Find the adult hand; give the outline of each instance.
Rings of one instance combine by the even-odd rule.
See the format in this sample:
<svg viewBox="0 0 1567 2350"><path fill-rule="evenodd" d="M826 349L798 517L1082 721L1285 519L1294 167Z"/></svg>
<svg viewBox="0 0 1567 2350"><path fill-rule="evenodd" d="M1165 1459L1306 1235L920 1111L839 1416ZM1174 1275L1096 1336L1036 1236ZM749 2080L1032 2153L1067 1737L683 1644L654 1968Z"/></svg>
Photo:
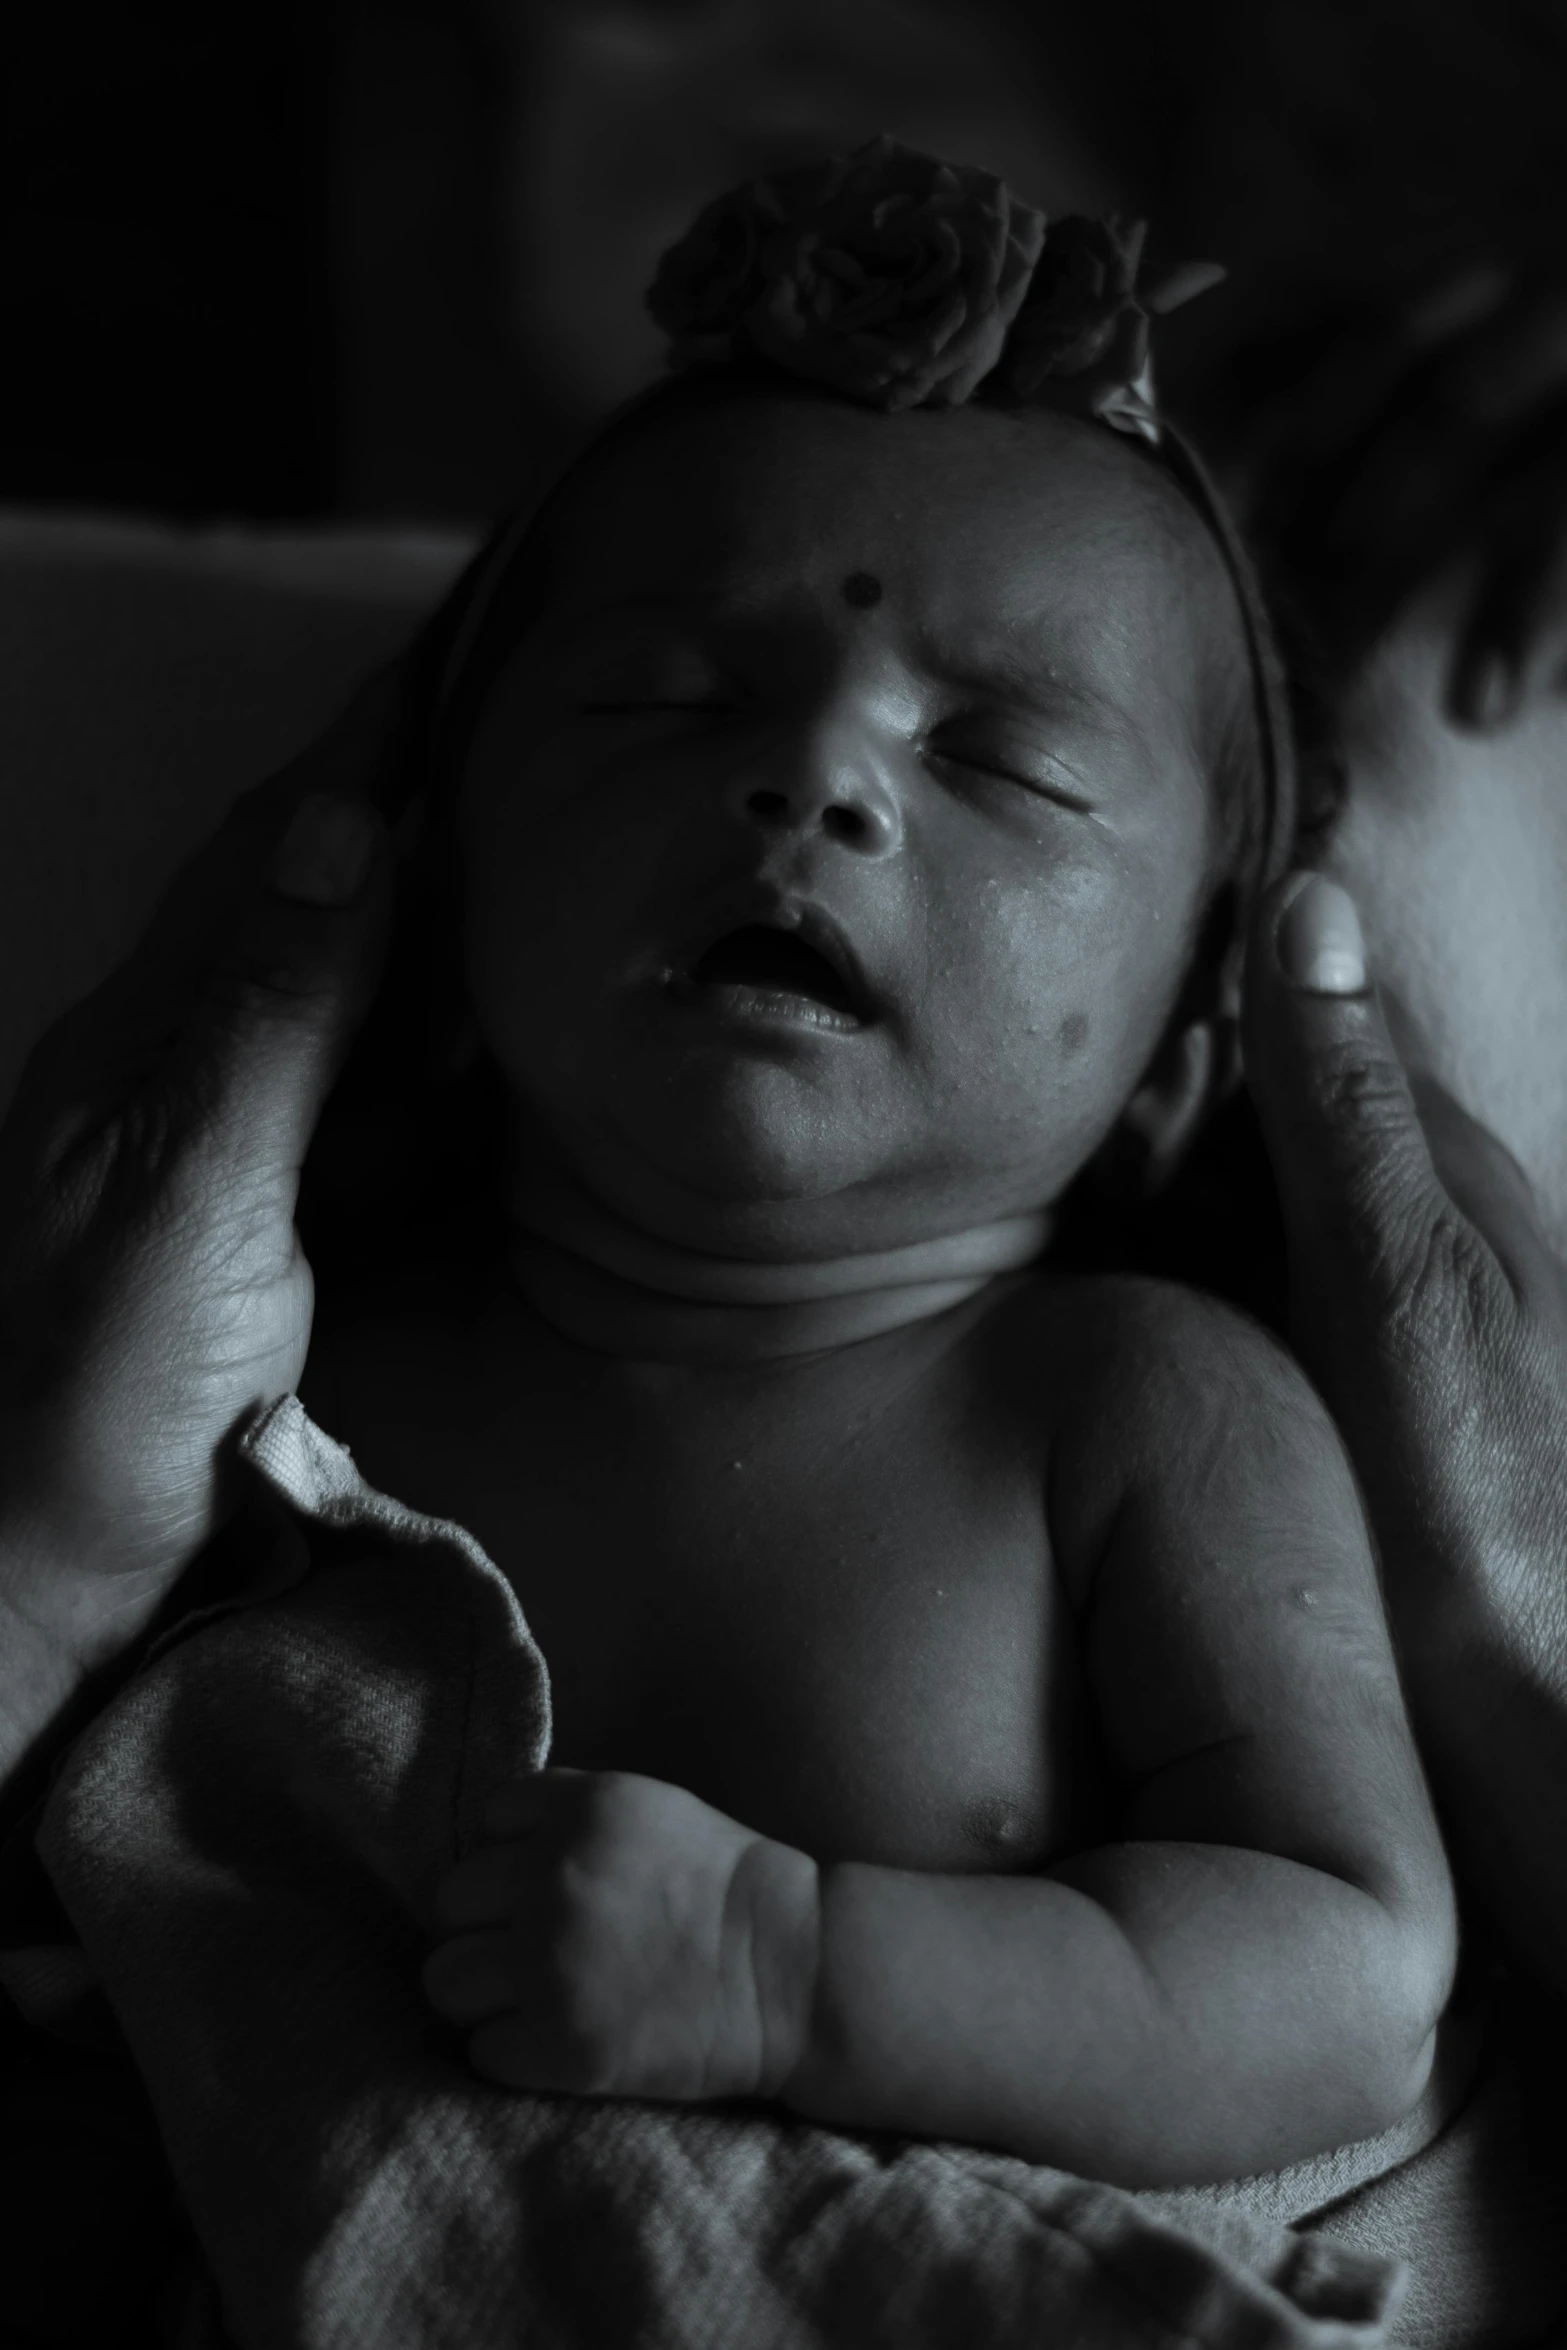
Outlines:
<svg viewBox="0 0 1567 2350"><path fill-rule="evenodd" d="M368 797L399 739L405 688L391 671L368 685L333 728L287 769L245 797L171 885L138 949L90 996L60 1019L34 1050L0 1134L0 1778L85 1680L133 1641L225 1514L227 1441L260 1404L295 1387L304 1366L314 1291L292 1224L300 1168L320 1109L378 977L391 899L390 849Z"/></svg>
<svg viewBox="0 0 1567 2350"><path fill-rule="evenodd" d="M1335 1416L1355 1462L1373 1523L1415 1726L1465 1876L1518 1951L1567 1992L1567 1278L1543 1236L1528 1182L1512 1157L1425 1072L1403 1066L1367 972L1355 906L1337 884L1297 873L1267 896L1251 943L1245 1028L1246 1067L1278 1184L1288 1240L1293 1340Z"/></svg>
<svg viewBox="0 0 1567 2350"><path fill-rule="evenodd" d="M1457 723L1486 731L1505 725L1536 695L1567 688L1567 289L1557 272L1516 277L1481 267L1438 286L1399 317L1380 311L1374 332L1322 330L1320 364L1280 369L1291 385L1269 422L1250 421L1263 444L1256 529L1278 547L1289 571L1327 593L1319 623L1351 672L1411 599L1443 573L1456 576L1460 605L1447 681L1448 713Z"/></svg>
<svg viewBox="0 0 1567 2350"><path fill-rule="evenodd" d="M1389 598L1400 604L1446 561L1468 558L1467 591L1449 677L1449 707L1454 719L1481 729L1505 724L1536 693L1562 687L1567 666L1567 289L1557 284L1508 286L1497 280L1478 317L1450 335L1436 335L1414 397L1396 405L1375 460L1364 465L1341 522L1347 537L1383 550Z"/></svg>

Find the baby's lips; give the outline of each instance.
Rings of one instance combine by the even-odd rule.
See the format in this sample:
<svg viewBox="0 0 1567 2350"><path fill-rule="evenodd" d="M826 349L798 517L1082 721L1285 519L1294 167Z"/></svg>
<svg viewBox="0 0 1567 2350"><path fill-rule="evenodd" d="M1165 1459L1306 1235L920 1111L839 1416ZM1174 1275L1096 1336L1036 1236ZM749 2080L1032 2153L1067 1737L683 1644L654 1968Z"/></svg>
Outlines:
<svg viewBox="0 0 1567 2350"><path fill-rule="evenodd" d="M789 918L781 917L775 926L792 932L824 958L838 976L861 1019L871 1019L879 1006L858 952L844 930L825 910L806 902L787 910Z"/></svg>
<svg viewBox="0 0 1567 2350"><path fill-rule="evenodd" d="M862 1022L874 1019L882 1007L878 993L851 938L837 919L817 904L760 884L706 909L702 920L693 926L671 966L682 975L692 974L702 959L727 938L747 928L768 928L795 936L827 961Z"/></svg>

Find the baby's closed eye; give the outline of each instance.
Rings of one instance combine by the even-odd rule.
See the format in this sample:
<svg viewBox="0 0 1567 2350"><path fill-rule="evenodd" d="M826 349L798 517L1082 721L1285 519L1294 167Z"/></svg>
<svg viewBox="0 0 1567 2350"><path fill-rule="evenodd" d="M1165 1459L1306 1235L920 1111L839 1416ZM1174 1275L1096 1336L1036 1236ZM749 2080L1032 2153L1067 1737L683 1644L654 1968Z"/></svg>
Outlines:
<svg viewBox="0 0 1567 2350"><path fill-rule="evenodd" d="M1093 801L1082 778L1039 731L990 717L947 720L935 727L926 738L926 755L942 765L1031 791L1062 806L1084 814L1092 813Z"/></svg>

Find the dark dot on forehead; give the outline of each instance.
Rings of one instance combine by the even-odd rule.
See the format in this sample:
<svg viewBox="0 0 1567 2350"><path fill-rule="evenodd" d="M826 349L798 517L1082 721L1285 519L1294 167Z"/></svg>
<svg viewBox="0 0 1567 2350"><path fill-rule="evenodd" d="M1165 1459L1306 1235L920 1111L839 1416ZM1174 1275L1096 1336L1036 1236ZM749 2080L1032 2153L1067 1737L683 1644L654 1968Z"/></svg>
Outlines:
<svg viewBox="0 0 1567 2350"><path fill-rule="evenodd" d="M1059 1039L1062 1049L1067 1052L1074 1052L1082 1046L1088 1034L1089 1024L1086 1014L1080 1011L1075 1011L1066 1015L1060 1024Z"/></svg>
<svg viewBox="0 0 1567 2350"><path fill-rule="evenodd" d="M866 571L855 571L847 576L843 585L843 593L845 600L850 606L858 608L871 608L880 602L883 592L882 584L876 576Z"/></svg>

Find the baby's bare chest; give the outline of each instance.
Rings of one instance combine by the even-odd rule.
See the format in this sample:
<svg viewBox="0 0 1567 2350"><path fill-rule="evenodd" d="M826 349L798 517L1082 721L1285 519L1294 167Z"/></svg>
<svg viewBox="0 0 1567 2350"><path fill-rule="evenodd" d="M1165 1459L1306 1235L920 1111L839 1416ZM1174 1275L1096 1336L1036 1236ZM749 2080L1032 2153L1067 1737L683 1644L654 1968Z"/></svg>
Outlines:
<svg viewBox="0 0 1567 2350"><path fill-rule="evenodd" d="M1027 1867L1068 1842L1085 1793L1075 1640L1046 1539L1040 1455L979 1409L952 1368L857 1394L853 1381L686 1382L656 1374L538 1379L505 1397L387 1356L340 1366L310 1400L375 1485L469 1526L513 1583L552 1673L558 1763L640 1771L686 1786L747 1824L818 1852L938 1869Z"/></svg>

